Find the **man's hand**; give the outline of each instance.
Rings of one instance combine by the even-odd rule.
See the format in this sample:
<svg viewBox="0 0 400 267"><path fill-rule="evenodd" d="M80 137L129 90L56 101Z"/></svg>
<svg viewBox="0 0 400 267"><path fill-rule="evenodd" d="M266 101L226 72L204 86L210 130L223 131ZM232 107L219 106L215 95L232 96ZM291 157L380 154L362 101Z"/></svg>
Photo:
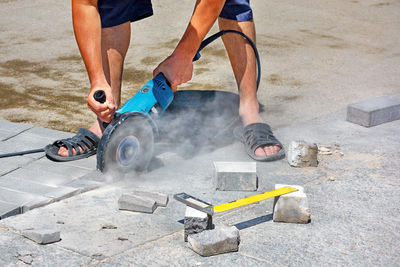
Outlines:
<svg viewBox="0 0 400 267"><path fill-rule="evenodd" d="M187 56L182 53L175 51L175 52L158 65L158 66L153 72L153 77L157 76L159 73L163 73L167 80L170 82L172 91L174 92L177 90L177 86L191 80L193 71L193 65L191 56Z"/></svg>
<svg viewBox="0 0 400 267"><path fill-rule="evenodd" d="M87 103L89 108L97 115L100 120L109 123L113 118L114 113L116 109L111 91L111 87L107 84L105 85L100 85L92 86L91 90L88 96L87 97ZM99 102L95 100L93 96L96 91L97 91L102 89L105 93L106 97L106 102L102 103Z"/></svg>

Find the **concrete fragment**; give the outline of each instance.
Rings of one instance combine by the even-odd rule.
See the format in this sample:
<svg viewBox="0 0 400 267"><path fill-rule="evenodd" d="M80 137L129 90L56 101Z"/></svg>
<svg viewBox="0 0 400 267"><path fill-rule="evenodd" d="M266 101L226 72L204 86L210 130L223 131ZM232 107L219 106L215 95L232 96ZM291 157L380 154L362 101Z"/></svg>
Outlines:
<svg viewBox="0 0 400 267"><path fill-rule="evenodd" d="M157 206L159 206L166 207L168 203L169 197L168 199L168 195L159 193L148 192L142 191L133 191L132 194L136 196L150 198L148 199L152 199L156 202Z"/></svg>
<svg viewBox="0 0 400 267"><path fill-rule="evenodd" d="M188 245L191 249L197 253L202 256L210 256L230 252L234 252L238 251L239 244L240 240L239 231L234 225L230 227L218 227L212 230L207 230L197 234L190 235L188 238Z"/></svg>
<svg viewBox="0 0 400 267"><path fill-rule="evenodd" d="M290 186L300 190L298 191L275 197L273 211L273 221L276 222L299 223L308 223L310 219L311 213L308 204L307 197L302 186L290 185L276 184L274 189L278 189L283 187Z"/></svg>
<svg viewBox="0 0 400 267"><path fill-rule="evenodd" d="M157 206L155 200L144 197L141 197L129 194L123 194L118 201L119 209L122 210L127 210L131 211L149 213L153 213Z"/></svg>
<svg viewBox="0 0 400 267"><path fill-rule="evenodd" d="M318 165L317 154L318 156L318 147L315 143L311 144L304 141L292 141L289 146L288 149L288 156L287 156L289 164L294 167L317 167Z"/></svg>
<svg viewBox="0 0 400 267"><path fill-rule="evenodd" d="M27 230L22 233L23 236L34 241L39 244L47 244L57 242L61 240L60 237L60 231L59 231L52 229L34 229L32 230Z"/></svg>
<svg viewBox="0 0 400 267"><path fill-rule="evenodd" d="M187 206L186 209L184 220L184 240L186 243L188 239L188 235L199 233L203 231L208 229L212 229L212 216L208 214L203 212Z"/></svg>
<svg viewBox="0 0 400 267"><path fill-rule="evenodd" d="M349 105L348 104L347 111L347 116L346 120L350 122L358 124L362 126L369 127L378 125L384 123L400 119L400 94L390 95L381 97L377 97Z"/></svg>
<svg viewBox="0 0 400 267"><path fill-rule="evenodd" d="M214 183L216 190L227 191L256 191L258 186L258 180L256 170L256 162L214 162L215 171L214 172Z"/></svg>

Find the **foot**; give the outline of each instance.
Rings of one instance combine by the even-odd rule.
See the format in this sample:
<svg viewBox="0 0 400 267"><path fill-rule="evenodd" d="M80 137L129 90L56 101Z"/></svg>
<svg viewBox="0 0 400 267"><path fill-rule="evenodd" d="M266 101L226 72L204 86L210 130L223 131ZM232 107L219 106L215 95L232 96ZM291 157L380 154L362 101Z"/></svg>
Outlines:
<svg viewBox="0 0 400 267"><path fill-rule="evenodd" d="M247 103L241 99L239 113L243 123L244 127L250 124L263 122L260 116L259 115L259 107L257 99L256 102L252 101L248 101ZM257 148L254 153L256 156L263 157L271 155L276 153L280 151L281 150L281 146L277 144L276 145L262 146Z"/></svg>
<svg viewBox="0 0 400 267"><path fill-rule="evenodd" d="M95 134L100 138L102 136L104 129L102 126L100 121L98 120L96 120L93 124L88 130ZM65 146L61 146L58 152L58 154L59 156L66 157L68 156L68 150ZM73 147L72 151L74 156L76 154L76 150ZM83 152L83 148L79 147L81 153Z"/></svg>

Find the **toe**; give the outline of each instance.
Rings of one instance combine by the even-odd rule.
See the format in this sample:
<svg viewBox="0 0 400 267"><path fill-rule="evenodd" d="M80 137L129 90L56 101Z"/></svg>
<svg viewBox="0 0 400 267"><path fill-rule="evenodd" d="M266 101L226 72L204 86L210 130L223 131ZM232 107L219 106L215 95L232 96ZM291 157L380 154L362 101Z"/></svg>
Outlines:
<svg viewBox="0 0 400 267"><path fill-rule="evenodd" d="M260 147L258 148L254 151L254 154L259 157L265 157L267 155L265 150L261 147Z"/></svg>
<svg viewBox="0 0 400 267"><path fill-rule="evenodd" d="M278 153L280 149L281 149L279 145L274 145L276 146L267 146L263 148L265 149L263 149L266 155L270 155Z"/></svg>
<svg viewBox="0 0 400 267"><path fill-rule="evenodd" d="M58 155L63 157L67 157L69 156L68 149L66 147L62 146L62 148L61 146L58 152ZM76 153L76 151L73 147L72 149L72 155L75 155ZM81 153L83 153L83 150L80 146L79 148Z"/></svg>

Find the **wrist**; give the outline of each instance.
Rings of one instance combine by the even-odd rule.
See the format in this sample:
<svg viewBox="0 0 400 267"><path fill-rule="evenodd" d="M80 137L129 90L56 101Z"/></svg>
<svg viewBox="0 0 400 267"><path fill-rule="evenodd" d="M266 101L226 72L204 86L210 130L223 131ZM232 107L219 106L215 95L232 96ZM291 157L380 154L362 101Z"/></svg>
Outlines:
<svg viewBox="0 0 400 267"><path fill-rule="evenodd" d="M109 87L109 85L107 81L104 76L103 74L103 77L99 77L92 79L90 79L91 88L100 87Z"/></svg>
<svg viewBox="0 0 400 267"><path fill-rule="evenodd" d="M172 55L174 57L176 57L180 59L181 60L188 61L188 60L192 61L198 49L198 47L193 45L192 43L187 44L184 42L182 42L178 44L178 45L175 49Z"/></svg>

